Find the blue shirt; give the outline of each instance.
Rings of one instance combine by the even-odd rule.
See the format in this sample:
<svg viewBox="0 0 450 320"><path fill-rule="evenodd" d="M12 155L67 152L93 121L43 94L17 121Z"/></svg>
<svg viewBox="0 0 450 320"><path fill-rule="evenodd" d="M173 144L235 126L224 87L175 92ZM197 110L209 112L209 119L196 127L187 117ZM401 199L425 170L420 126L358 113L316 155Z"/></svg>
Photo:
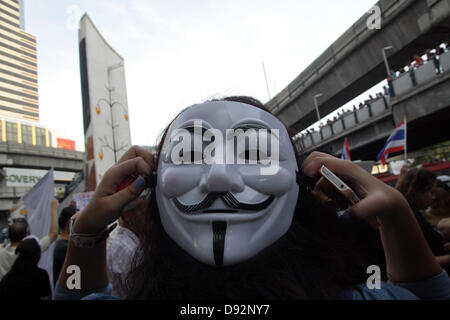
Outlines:
<svg viewBox="0 0 450 320"><path fill-rule="evenodd" d="M353 289L343 294L343 300L434 300L450 300L450 279L446 271L442 271L439 275L423 281L404 283L389 283L383 282L380 289L369 289L364 285L360 285ZM53 299L58 300L119 300L111 295L112 289L111 285L98 290L92 290L84 292L74 292L63 288L57 283Z"/></svg>

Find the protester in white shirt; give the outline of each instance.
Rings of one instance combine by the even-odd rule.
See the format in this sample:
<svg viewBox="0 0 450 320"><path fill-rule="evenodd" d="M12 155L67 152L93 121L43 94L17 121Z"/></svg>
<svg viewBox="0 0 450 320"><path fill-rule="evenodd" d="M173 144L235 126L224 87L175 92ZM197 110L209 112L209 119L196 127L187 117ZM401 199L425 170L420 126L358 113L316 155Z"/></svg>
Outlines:
<svg viewBox="0 0 450 320"><path fill-rule="evenodd" d="M15 252L16 248L24 238L30 235L30 232L28 224L25 219L13 222L8 231L8 236L10 240L11 244L4 248L0 248L0 280L8 273L17 258L17 256ZM39 240L42 252L46 251L56 239L58 234L58 222L57 224L58 216L57 211L59 202L54 198L51 203L51 216L52 214L50 229L48 235Z"/></svg>
<svg viewBox="0 0 450 320"><path fill-rule="evenodd" d="M126 283L127 276L132 267L134 255L140 244L140 239L144 231L142 227L145 220L144 216L148 209L148 199L144 196L135 201L133 205L125 208L119 220L119 226L115 235L107 244L107 265L109 280L112 286L113 295L121 299L126 299L127 294Z"/></svg>

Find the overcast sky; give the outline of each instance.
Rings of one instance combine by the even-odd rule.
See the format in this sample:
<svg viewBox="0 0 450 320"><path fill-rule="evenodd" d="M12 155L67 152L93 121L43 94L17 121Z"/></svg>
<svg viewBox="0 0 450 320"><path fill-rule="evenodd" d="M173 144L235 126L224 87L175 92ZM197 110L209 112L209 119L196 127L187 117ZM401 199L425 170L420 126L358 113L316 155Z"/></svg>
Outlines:
<svg viewBox="0 0 450 320"><path fill-rule="evenodd" d="M105 38L125 60L132 143L140 145L154 145L160 133L174 116L183 108L210 98L237 94L250 95L266 103L268 96L262 65L264 59L270 90L272 96L286 86L345 31L374 5L375 0L225 0L44 0L25 0L25 21L26 31L37 36L38 51L40 119L42 123L54 130L57 135L76 140L78 149L83 149L84 141L78 51L78 20L83 13L87 12Z"/></svg>

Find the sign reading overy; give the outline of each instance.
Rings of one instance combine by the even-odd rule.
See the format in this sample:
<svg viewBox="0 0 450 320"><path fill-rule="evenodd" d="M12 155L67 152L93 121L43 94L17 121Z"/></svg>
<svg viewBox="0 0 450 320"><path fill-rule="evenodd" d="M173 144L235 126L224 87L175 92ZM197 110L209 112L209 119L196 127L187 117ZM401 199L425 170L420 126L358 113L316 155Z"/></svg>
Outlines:
<svg viewBox="0 0 450 320"><path fill-rule="evenodd" d="M42 179L48 172L47 170L24 169L14 168L4 168L6 175L6 185L9 187L32 187ZM58 171L54 171L54 177L55 181L64 181L69 182L73 180L75 173L69 172Z"/></svg>

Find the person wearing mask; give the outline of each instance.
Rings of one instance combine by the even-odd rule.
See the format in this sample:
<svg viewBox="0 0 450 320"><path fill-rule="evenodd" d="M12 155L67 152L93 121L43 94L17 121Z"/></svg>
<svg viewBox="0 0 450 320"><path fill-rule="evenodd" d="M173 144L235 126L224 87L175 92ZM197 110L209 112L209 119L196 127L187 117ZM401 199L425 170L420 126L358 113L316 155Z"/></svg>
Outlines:
<svg viewBox="0 0 450 320"><path fill-rule="evenodd" d="M55 290L55 299L73 299L88 298L93 293L104 294L102 298L111 298L106 261L106 237L111 232L110 224L117 220L126 205L140 196L145 189L150 189L149 209L146 214L144 236L135 257L136 261L129 274L127 299L170 300L188 299L193 300L228 299L232 300L335 299L450 299L450 279L438 264L424 238L408 203L400 192L380 181L358 165L323 153L314 152L305 159L298 154L288 128L258 101L248 97L232 97L191 106L180 113L166 129L155 155L137 146L127 151L117 164L106 172L88 206L83 209L75 221L63 270L76 263L83 271L80 290L73 290L68 287L69 276L62 271ZM386 268L391 284L383 282L381 290L370 290L365 286L368 266L373 265L372 254L364 250L346 220L341 220L334 208L329 205L337 200L319 173L323 165L350 184L360 198L357 204L347 210L350 217L367 225L377 219L386 258ZM223 147L225 137L233 141L240 140L246 132L247 137L255 135L266 142L270 140L270 153L262 144L235 148ZM181 148L177 134L184 136L189 147ZM122 189L117 188L131 176L134 182ZM199 141L197 150L190 150L192 141ZM202 135L212 142L203 144ZM218 147L212 153L211 144ZM274 162L266 162L268 155ZM229 157L225 164L225 152Z"/></svg>

